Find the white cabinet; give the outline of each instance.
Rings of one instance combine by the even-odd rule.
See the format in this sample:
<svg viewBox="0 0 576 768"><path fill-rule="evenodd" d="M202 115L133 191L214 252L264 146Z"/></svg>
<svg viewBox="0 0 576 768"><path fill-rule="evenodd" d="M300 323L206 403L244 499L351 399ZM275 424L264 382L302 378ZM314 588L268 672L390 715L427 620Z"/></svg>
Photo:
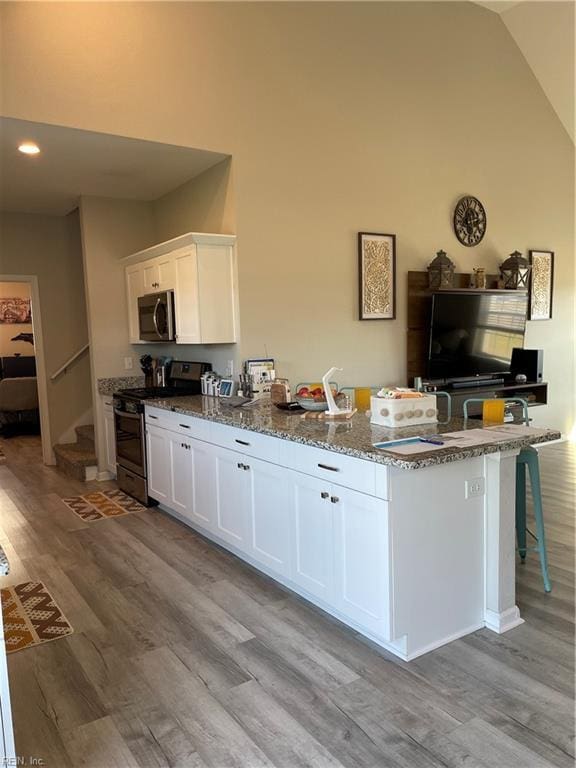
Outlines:
<svg viewBox="0 0 576 768"><path fill-rule="evenodd" d="M116 477L116 450L114 413L112 396L102 396L102 404L104 419L104 428L105 450L106 464L106 470Z"/></svg>
<svg viewBox="0 0 576 768"><path fill-rule="evenodd" d="M136 264L126 268L126 278L127 298L128 314L129 336L130 343L141 343L139 331L138 298L145 294L144 285L144 278L143 269L141 264Z"/></svg>
<svg viewBox="0 0 576 768"><path fill-rule="evenodd" d="M159 502L168 504L170 497L170 455L169 442L171 433L164 429L147 424L146 429L147 462L148 478L148 495Z"/></svg>
<svg viewBox="0 0 576 768"><path fill-rule="evenodd" d="M292 580L308 592L330 603L334 595L333 540L333 511L330 499L330 483L296 472L290 472L292 507Z"/></svg>
<svg viewBox="0 0 576 768"><path fill-rule="evenodd" d="M128 257L129 263L126 270L129 334L131 343L140 343L138 320L138 296L165 290L174 290L176 338L176 343L191 344L234 343L237 339L237 296L234 236L188 233L179 237Z"/></svg>
<svg viewBox="0 0 576 768"><path fill-rule="evenodd" d="M249 473L248 464L244 463L242 455L226 449L216 448L215 452L216 482L216 508L215 533L220 537L234 546L244 551L248 550L249 502Z"/></svg>
<svg viewBox="0 0 576 768"><path fill-rule="evenodd" d="M334 545L335 607L349 618L383 639L390 639L390 566L388 502L345 488L334 486L331 490L331 505L333 509Z"/></svg>
<svg viewBox="0 0 576 768"><path fill-rule="evenodd" d="M174 251L175 289L174 295L175 311L175 322L177 337L177 343L200 343L202 337L200 323L198 270L196 246L192 246Z"/></svg>
<svg viewBox="0 0 576 768"><path fill-rule="evenodd" d="M170 477L168 506L209 531L214 529L216 506L215 465L215 449L208 443L186 437L174 432L167 432L169 457L168 462Z"/></svg>
<svg viewBox="0 0 576 768"><path fill-rule="evenodd" d="M249 518L249 539L248 554L274 572L288 577L290 573L291 532L290 527L290 483L286 471L280 466L245 456L242 463L249 468L247 472L249 480L249 498L248 502Z"/></svg>
<svg viewBox="0 0 576 768"><path fill-rule="evenodd" d="M142 265L144 294L167 290L171 290L175 288L175 277L174 260L171 253L170 253L145 261Z"/></svg>

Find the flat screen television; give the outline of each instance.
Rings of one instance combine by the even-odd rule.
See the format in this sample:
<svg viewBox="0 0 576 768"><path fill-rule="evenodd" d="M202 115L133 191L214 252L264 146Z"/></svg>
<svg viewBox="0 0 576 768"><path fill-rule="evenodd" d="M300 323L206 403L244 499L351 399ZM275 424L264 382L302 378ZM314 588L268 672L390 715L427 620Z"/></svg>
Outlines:
<svg viewBox="0 0 576 768"><path fill-rule="evenodd" d="M527 294L519 291L501 292L459 292L441 291L433 294L428 361L428 378L433 379L454 379L504 374L509 372L513 347L523 347L528 301Z"/></svg>

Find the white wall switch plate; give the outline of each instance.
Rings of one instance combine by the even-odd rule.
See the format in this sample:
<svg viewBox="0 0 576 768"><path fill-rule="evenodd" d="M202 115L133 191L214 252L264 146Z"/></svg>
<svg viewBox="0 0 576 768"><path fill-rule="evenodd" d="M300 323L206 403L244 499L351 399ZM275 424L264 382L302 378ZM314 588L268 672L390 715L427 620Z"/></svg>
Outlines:
<svg viewBox="0 0 576 768"><path fill-rule="evenodd" d="M467 499L473 497L483 496L485 493L485 481L483 477L479 477L465 481L465 498Z"/></svg>
<svg viewBox="0 0 576 768"><path fill-rule="evenodd" d="M132 370L133 368L133 358L131 357L124 357L124 366L125 370Z"/></svg>

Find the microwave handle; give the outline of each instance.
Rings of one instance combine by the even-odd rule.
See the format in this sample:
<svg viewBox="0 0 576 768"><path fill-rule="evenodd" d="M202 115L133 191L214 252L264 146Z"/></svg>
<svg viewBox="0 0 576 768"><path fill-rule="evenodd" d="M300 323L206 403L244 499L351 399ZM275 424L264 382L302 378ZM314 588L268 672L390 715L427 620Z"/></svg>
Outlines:
<svg viewBox="0 0 576 768"><path fill-rule="evenodd" d="M158 327L157 316L157 312L160 302L160 298L157 298L154 309L153 314L153 320L154 326L156 333L160 338L161 335Z"/></svg>

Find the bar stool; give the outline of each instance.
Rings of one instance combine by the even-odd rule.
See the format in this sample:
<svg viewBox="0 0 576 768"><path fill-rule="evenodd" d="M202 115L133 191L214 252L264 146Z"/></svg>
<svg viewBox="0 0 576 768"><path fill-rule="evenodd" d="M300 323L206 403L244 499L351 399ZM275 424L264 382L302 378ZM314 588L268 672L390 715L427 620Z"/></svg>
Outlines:
<svg viewBox="0 0 576 768"><path fill-rule="evenodd" d="M545 592L551 592L551 585L548 569L540 478L538 452L530 445L520 451L516 461L516 485L515 518L518 551L523 564L529 550L538 552ZM528 469L533 500L536 535L526 526L526 469ZM514 403L522 405L524 422L529 426L528 406L527 401L521 398L509 398L503 404ZM468 420L468 404L472 402L482 402L484 407L484 403L494 401L494 398L469 398L463 404L463 411L464 419ZM535 540L536 544L527 548L527 533Z"/></svg>

